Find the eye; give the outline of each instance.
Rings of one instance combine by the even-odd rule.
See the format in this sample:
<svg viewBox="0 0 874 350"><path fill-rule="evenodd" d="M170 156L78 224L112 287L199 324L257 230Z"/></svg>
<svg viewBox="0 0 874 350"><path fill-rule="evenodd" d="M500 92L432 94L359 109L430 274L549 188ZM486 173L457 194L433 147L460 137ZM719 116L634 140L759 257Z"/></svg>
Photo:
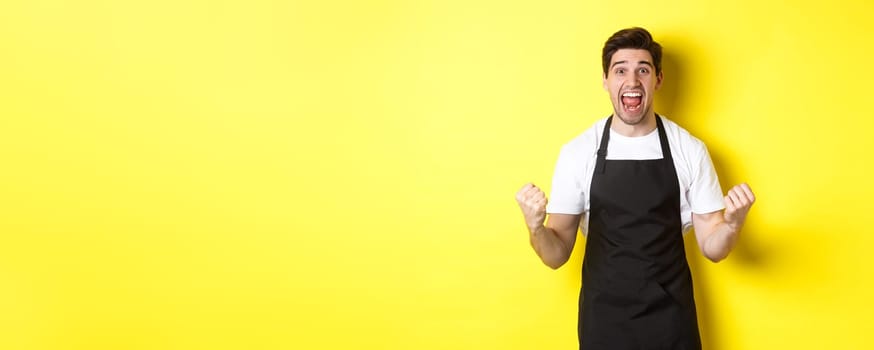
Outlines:
<svg viewBox="0 0 874 350"><path fill-rule="evenodd" d="M649 73L649 69L647 68L640 68L639 71L640 74L645 74Z"/></svg>
<svg viewBox="0 0 874 350"><path fill-rule="evenodd" d="M616 69L615 72L616 74L620 75L624 74L625 70L622 68L618 68L620 69Z"/></svg>

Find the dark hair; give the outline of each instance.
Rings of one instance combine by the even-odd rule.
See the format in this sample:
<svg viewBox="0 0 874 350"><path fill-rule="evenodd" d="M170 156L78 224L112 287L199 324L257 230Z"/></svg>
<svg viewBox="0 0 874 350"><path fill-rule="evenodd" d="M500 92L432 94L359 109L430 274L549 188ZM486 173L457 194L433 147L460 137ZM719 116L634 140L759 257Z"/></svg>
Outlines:
<svg viewBox="0 0 874 350"><path fill-rule="evenodd" d="M612 57L618 49L643 49L649 51L652 57L655 68L655 73L659 74L661 71L662 46L654 41L650 33L645 29L638 27L634 27L621 30L613 34L605 43L602 53L602 61L604 74L607 76Z"/></svg>

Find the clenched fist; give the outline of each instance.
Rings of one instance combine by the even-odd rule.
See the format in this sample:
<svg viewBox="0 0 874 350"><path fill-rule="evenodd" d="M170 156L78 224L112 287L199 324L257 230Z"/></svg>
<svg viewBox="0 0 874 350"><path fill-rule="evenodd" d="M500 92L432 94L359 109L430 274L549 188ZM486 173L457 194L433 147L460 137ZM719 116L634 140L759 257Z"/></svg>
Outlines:
<svg viewBox="0 0 874 350"><path fill-rule="evenodd" d="M516 195L516 199L523 213L526 224L531 232L533 232L539 228L545 223L547 199L543 191L533 184L528 183L519 190Z"/></svg>
<svg viewBox="0 0 874 350"><path fill-rule="evenodd" d="M751 207L755 201L755 197L751 189L745 182L730 189L724 199L725 203L724 219L726 223L736 231L740 230Z"/></svg>

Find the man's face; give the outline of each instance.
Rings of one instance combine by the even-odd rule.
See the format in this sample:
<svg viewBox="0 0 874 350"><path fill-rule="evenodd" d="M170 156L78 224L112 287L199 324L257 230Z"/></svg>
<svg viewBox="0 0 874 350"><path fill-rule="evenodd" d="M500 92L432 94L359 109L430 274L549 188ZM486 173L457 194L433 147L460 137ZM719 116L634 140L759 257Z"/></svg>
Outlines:
<svg viewBox="0 0 874 350"><path fill-rule="evenodd" d="M661 73L656 74L651 54L645 49L619 49L613 54L608 71L603 80L604 87L610 95L614 110L614 114L624 123L630 125L636 125L645 120L648 115L653 114L653 103L654 93L660 86L662 79Z"/></svg>

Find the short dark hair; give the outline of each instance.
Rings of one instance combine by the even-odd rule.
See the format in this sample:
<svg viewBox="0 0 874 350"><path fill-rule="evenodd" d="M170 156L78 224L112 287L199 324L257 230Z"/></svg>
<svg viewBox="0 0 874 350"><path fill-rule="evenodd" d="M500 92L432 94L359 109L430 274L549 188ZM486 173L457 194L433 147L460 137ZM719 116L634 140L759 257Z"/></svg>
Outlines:
<svg viewBox="0 0 874 350"><path fill-rule="evenodd" d="M605 43L602 53L602 60L604 76L608 75L609 66L613 55L620 49L642 49L646 50L651 54L657 75L661 72L661 68L662 48L660 44L654 41L651 35L646 29L638 27L634 27L621 30L613 34Z"/></svg>

